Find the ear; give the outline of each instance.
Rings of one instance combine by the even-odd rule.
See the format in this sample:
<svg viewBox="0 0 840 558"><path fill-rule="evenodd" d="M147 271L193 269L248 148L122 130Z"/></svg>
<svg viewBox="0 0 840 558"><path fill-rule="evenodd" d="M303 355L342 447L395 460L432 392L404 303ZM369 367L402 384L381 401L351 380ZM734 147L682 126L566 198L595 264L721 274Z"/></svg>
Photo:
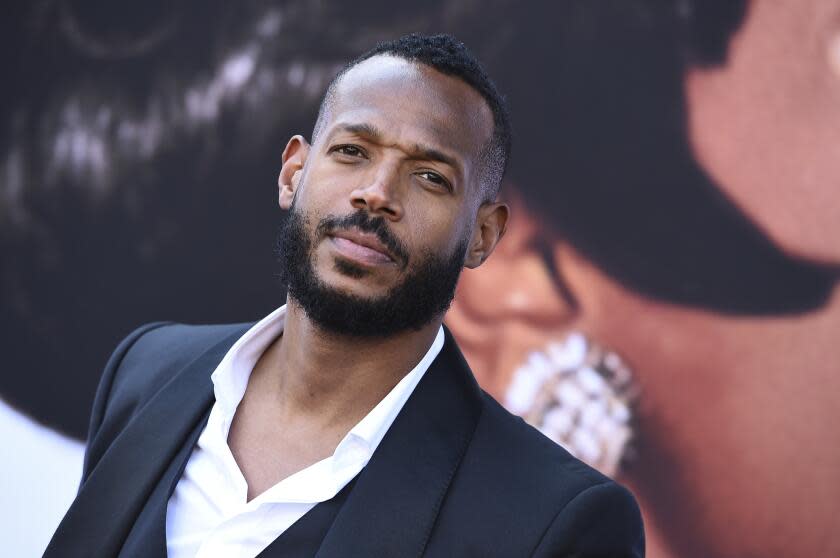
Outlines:
<svg viewBox="0 0 840 558"><path fill-rule="evenodd" d="M282 155L282 167L278 178L279 196L279 204L282 209L287 210L291 207L303 170L310 149L310 145L304 137L300 135L295 135L289 141L286 146Z"/></svg>
<svg viewBox="0 0 840 558"><path fill-rule="evenodd" d="M509 209L507 204L499 202L483 203L478 210L476 224L465 259L465 267L474 268L482 264L493 251L495 247L505 232L509 215Z"/></svg>
<svg viewBox="0 0 840 558"><path fill-rule="evenodd" d="M576 281L573 285L568 282L568 274L564 273L564 288L559 290L545 259L535 246L537 238L546 233L514 196L508 196L512 213L506 229L504 240L480 269L466 269L461 273L454 300L444 320L458 340L460 347L482 387L500 400L504 400L513 373L535 350L564 337L567 332L582 328L585 310L575 297L581 287L576 274L572 276ZM566 250L558 252L564 272L578 271L578 260L567 258ZM566 292L575 293L567 298Z"/></svg>

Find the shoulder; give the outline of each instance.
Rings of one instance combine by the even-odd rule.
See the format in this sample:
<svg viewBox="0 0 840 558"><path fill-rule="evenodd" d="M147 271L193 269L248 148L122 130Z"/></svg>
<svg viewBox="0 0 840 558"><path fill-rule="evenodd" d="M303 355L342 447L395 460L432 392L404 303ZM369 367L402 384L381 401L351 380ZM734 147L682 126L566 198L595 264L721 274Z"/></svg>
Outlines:
<svg viewBox="0 0 840 558"><path fill-rule="evenodd" d="M244 333L253 324L192 325L169 322L161 322L140 327L126 338L134 340L129 347L125 347L119 369L131 369L139 366L148 367L180 368L187 364L198 355L237 332ZM141 334L137 335L138 330Z"/></svg>
<svg viewBox="0 0 840 558"><path fill-rule="evenodd" d="M230 345L247 330L251 324L208 325L191 325L163 322L142 326L130 334L117 348L111 357L101 380L94 407L94 416L99 408L102 414L100 419L124 423L140 407L169 382L174 375L198 357L227 339ZM94 421L96 417L92 417L92 430L95 429ZM207 370L208 377L214 370ZM224 353L230 347L224 347Z"/></svg>
<svg viewBox="0 0 840 558"><path fill-rule="evenodd" d="M476 538L475 546L467 546L467 552L490 546L500 556L541 555L552 556L561 548L564 555L601 556L642 556L644 543L641 517L637 503L629 491L609 478L575 458L560 446L505 409L486 393L482 393L483 409L472 440L454 480L454 497L446 507L453 506L452 515L464 528L464 517L467 525L460 533L462 544L469 545L471 535ZM602 542L605 546L602 553L596 546Z"/></svg>
<svg viewBox="0 0 840 558"><path fill-rule="evenodd" d="M467 457L481 461L489 473L505 481L497 490L504 491L506 498L531 502L545 501L547 506L556 506L558 502L568 502L582 491L590 487L611 482L609 478L571 455L568 451L545 436L518 416L513 415L487 394L483 393L483 410ZM468 466L472 465L472 461L466 461Z"/></svg>
<svg viewBox="0 0 840 558"><path fill-rule="evenodd" d="M117 347L107 362L96 393L91 411L83 471L83 481L113 441L143 406L156 394L181 370L198 357L215 346L223 355L232 343L247 330L250 324L195 326L166 322L156 322L139 327L127 336ZM208 380L213 370L207 369Z"/></svg>
<svg viewBox="0 0 840 558"><path fill-rule="evenodd" d="M129 347L119 347L115 354L122 348L118 367L114 371L110 399L114 399L129 394L140 399L157 391L178 371L187 365L197 357L226 339L231 338L231 345L252 324L190 325L169 322L152 324L138 328L141 334L132 333L127 339L134 339Z"/></svg>

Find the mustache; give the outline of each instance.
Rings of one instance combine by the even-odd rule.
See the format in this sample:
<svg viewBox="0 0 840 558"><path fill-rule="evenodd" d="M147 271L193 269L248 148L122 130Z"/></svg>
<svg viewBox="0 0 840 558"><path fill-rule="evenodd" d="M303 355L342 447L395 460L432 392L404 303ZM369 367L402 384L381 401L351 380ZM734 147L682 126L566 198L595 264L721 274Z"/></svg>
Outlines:
<svg viewBox="0 0 840 558"><path fill-rule="evenodd" d="M363 209L342 217L334 216L327 216L319 222L315 234L320 238L331 232L355 228L363 232L375 234L378 238L400 264L405 267L410 259L407 248L390 230L384 218L380 216L372 217Z"/></svg>

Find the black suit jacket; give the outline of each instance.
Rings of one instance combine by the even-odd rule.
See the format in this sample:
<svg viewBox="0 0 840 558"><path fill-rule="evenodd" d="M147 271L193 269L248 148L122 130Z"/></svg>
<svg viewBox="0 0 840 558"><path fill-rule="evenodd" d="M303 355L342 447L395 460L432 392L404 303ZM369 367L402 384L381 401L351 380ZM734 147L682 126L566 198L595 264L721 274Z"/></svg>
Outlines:
<svg viewBox="0 0 840 558"><path fill-rule="evenodd" d="M318 505L298 523L314 522L317 514L332 513L314 548L319 558L360 557L611 557L640 557L645 552L642 522L636 502L627 490L570 456L567 452L503 408L479 388L448 330L444 346L407 402L368 463L338 503ZM214 401L210 376L229 348L251 325L195 326L157 323L141 327L122 342L109 360L95 399L80 491L49 545L45 557L165 556L165 506Z"/></svg>

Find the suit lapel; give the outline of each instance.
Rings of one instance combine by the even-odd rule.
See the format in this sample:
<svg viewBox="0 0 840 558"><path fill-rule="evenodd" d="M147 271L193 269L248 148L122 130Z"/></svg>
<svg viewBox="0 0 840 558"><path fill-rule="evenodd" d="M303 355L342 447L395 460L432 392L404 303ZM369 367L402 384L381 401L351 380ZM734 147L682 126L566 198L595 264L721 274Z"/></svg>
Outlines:
<svg viewBox="0 0 840 558"><path fill-rule="evenodd" d="M315 556L327 532L330 528L338 512L344 504L356 481L354 478L337 494L332 499L319 503L294 523L259 554L257 558L269 558L308 557Z"/></svg>
<svg viewBox="0 0 840 558"><path fill-rule="evenodd" d="M445 331L445 345L403 408L358 479L356 484L335 520L318 553L316 558L339 558L347 556L420 556L425 547L446 492L476 427L481 410L480 391L468 367L449 332Z"/></svg>
<svg viewBox="0 0 840 558"><path fill-rule="evenodd" d="M178 452L206 414L213 401L213 388L210 376L230 347L248 328L243 326L212 347L175 375L169 383L156 394L128 424L105 453L83 486L55 534L44 556L87 556L92 552L97 556L114 556L118 554L123 543L152 492Z"/></svg>
<svg viewBox="0 0 840 558"><path fill-rule="evenodd" d="M167 557L166 522L166 517L169 500L184 470L196 444L207 422L210 412L209 408L202 418L197 424L163 474L136 520L120 551L120 558L139 558L162 557Z"/></svg>

